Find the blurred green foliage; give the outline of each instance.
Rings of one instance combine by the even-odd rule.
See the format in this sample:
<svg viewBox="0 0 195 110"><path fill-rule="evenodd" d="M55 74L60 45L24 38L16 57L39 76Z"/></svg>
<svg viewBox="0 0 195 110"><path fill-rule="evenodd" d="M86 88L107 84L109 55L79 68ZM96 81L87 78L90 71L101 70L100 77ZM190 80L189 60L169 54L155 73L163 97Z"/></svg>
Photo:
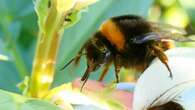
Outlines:
<svg viewBox="0 0 195 110"><path fill-rule="evenodd" d="M36 36L37 32L37 28L36 17L33 6L33 2L31 0L27 0L23 1L17 0L13 1L1 0L0 3L0 54L2 54L8 56L9 60L7 61L0 61L0 88L8 90L17 91L16 84L20 82L23 78L25 74L29 74L31 69L34 52Z"/></svg>
<svg viewBox="0 0 195 110"><path fill-rule="evenodd" d="M178 27L181 27L186 29L189 34L194 34L195 32L195 1L193 0L155 0L153 6L150 8L149 13L149 18L150 20L159 22L159 21L174 25Z"/></svg>
<svg viewBox="0 0 195 110"><path fill-rule="evenodd" d="M82 17L78 24L66 30L65 31L64 36L61 42L56 68L56 75L54 83L54 86L61 84L65 82L71 81L81 76L85 70L86 65L83 57L80 64L76 67L71 65L63 71L59 71L60 68L74 56L77 55L76 54L87 39L91 37L93 33L97 30L100 24L106 19L112 16L127 14L135 14L140 15L149 19L153 21L170 23L174 25L180 26L186 28L190 34L194 34L195 20L195 13L193 13L195 10L195 4L193 0L154 0L154 4L152 0L102 0L94 5L90 6L87 12L82 13ZM0 0L0 54L8 56L9 60L7 61L0 61L0 88L11 91L15 91L19 92L16 86L23 78L25 74L29 75L31 71L32 63L35 50L36 39L38 31L37 27L37 20L35 12L34 13L33 3L31 0L27 0L23 1L19 0ZM112 68L105 80L107 81L111 81L114 79L113 70ZM98 79L100 70L95 73L91 74L93 79ZM123 80L128 80L132 78L128 77L123 77Z"/></svg>
<svg viewBox="0 0 195 110"><path fill-rule="evenodd" d="M0 90L0 99L1 97L0 104L0 109L3 110L62 110L60 109L56 106L55 105L45 101L36 99L27 99L17 94L11 94L11 93Z"/></svg>

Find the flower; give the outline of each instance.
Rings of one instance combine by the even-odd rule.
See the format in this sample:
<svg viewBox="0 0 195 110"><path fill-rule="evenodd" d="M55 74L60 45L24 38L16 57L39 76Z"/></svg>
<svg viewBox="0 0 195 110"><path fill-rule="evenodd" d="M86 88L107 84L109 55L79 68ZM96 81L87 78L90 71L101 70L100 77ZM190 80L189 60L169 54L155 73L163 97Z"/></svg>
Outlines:
<svg viewBox="0 0 195 110"><path fill-rule="evenodd" d="M157 59L154 60L152 64L148 67L138 80L138 81L135 88L134 95L133 106L133 110L146 110L150 108L160 106L171 102L175 102L182 105L186 101L182 102L181 99L182 95L183 97L183 90L184 91L191 88L195 85L195 67L194 69L195 61L195 48L174 48L176 49L171 49L166 52L167 57L168 55L169 61L169 65L173 74L172 80L169 76L169 71L167 71L166 67ZM185 108L185 106L182 107Z"/></svg>
<svg viewBox="0 0 195 110"><path fill-rule="evenodd" d="M67 105L71 105L74 110L79 110L83 109L96 110L131 110L132 106L132 102L130 102L134 99L132 98L133 94L129 92L122 90L120 90L110 89L109 86L104 85L103 83L91 80L88 80L85 86L84 87L82 92L80 92L81 84L82 84L79 78L78 80L73 81L71 85L70 84L63 87L56 92L52 95L52 100L55 104L56 102L58 106L64 110L70 110L72 109L67 109Z"/></svg>

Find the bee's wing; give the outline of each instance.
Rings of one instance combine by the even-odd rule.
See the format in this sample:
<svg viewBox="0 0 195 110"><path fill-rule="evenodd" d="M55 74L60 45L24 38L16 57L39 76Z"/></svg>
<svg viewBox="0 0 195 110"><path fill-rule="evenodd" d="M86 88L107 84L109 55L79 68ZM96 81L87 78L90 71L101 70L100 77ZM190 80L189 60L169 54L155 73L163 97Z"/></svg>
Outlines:
<svg viewBox="0 0 195 110"><path fill-rule="evenodd" d="M140 36L137 36L134 40L133 38L134 43L139 43L137 44L145 43L145 42L154 40L155 41L168 40L172 40L180 42L190 42L194 41L193 42L195 41L193 40L184 36L186 34L187 34L185 30L181 28L177 27L167 24L159 23L149 22L153 31L153 32L148 33Z"/></svg>
<svg viewBox="0 0 195 110"><path fill-rule="evenodd" d="M153 30L157 32L164 32L173 33L177 33L183 35L187 34L187 32L182 28L181 28L168 24L161 23L149 22Z"/></svg>
<svg viewBox="0 0 195 110"><path fill-rule="evenodd" d="M144 43L150 41L156 41L171 40L181 42L195 42L195 40L193 40L184 36L182 36L184 35L179 33L163 32L151 32L149 33L135 37L133 40L133 43L139 44Z"/></svg>

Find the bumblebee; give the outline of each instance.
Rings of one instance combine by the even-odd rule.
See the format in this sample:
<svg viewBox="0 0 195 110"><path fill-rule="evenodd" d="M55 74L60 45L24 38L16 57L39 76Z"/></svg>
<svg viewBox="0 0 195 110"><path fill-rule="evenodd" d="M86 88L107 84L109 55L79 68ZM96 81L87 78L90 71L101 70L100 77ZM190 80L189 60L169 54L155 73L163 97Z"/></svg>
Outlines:
<svg viewBox="0 0 195 110"><path fill-rule="evenodd" d="M168 64L168 59L164 52L169 49L174 47L174 41L193 41L183 36L187 33L184 30L167 24L162 24L150 22L139 16L133 15L125 15L121 16L113 17L106 21L101 25L99 29L84 45L76 57L72 59L69 63L62 68L63 69L73 61L78 62L82 55L86 55L87 63L87 68L84 74L81 79L81 81L84 81L83 85L85 84L91 72L95 71L101 67L103 67L103 71L98 81L102 81L109 69L110 65L114 64L115 72L116 82L119 82L119 77L118 73L122 67L130 69L134 69L142 73L150 64L155 57L159 58L161 62L165 65L167 69L170 73L170 77L173 78L172 74L171 69Z"/></svg>
<svg viewBox="0 0 195 110"><path fill-rule="evenodd" d="M165 104L158 106L148 109L149 110L186 110L182 107L183 106L175 102L171 101L172 102L169 102Z"/></svg>

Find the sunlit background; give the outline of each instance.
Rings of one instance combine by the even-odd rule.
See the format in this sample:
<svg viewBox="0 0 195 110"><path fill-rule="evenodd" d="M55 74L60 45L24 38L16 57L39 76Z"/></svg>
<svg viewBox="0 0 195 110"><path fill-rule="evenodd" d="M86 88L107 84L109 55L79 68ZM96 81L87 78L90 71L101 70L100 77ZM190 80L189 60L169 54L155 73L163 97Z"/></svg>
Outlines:
<svg viewBox="0 0 195 110"><path fill-rule="evenodd" d="M151 8L150 7L149 14L149 19L153 21L159 21L159 20L167 23L176 26L180 27L185 28L189 31L188 32L192 33L194 32L193 30L194 24L195 24L193 19L194 19L195 14L193 13L195 10L195 1L193 0L156 0Z"/></svg>

